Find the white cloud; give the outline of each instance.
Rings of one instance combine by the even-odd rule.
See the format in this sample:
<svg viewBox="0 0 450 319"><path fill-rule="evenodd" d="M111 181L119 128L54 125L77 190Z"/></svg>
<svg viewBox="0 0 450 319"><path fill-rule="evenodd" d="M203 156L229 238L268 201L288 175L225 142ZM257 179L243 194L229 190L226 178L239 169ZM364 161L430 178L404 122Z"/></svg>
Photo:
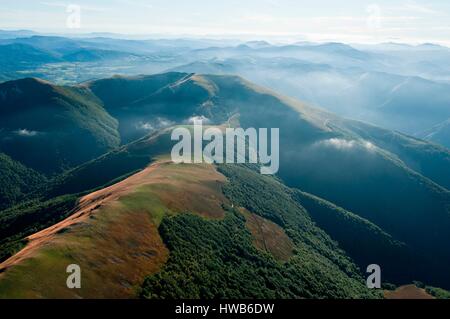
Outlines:
<svg viewBox="0 0 450 319"><path fill-rule="evenodd" d="M364 147L369 150L373 150L377 147L375 145L370 142L366 141L364 141L363 144Z"/></svg>
<svg viewBox="0 0 450 319"><path fill-rule="evenodd" d="M135 125L136 129L140 130L149 131L155 130L168 127L173 126L175 123L167 119L158 117L150 121L141 121L139 122Z"/></svg>
<svg viewBox="0 0 450 319"><path fill-rule="evenodd" d="M356 141L352 140L348 140L336 138L333 138L323 141L320 142L321 145L332 147L339 149L349 149L353 148L356 144Z"/></svg>
<svg viewBox="0 0 450 319"><path fill-rule="evenodd" d="M362 140L363 141L353 140L349 140L338 138L329 138L331 139L324 140L317 143L318 145L322 146L335 148L341 150L349 150L353 149L357 147L362 147L370 151L375 150L376 146L370 142Z"/></svg>
<svg viewBox="0 0 450 319"><path fill-rule="evenodd" d="M136 125L137 127L137 129L148 131L150 131L154 129L153 125L149 124L151 123L145 122L141 122Z"/></svg>
<svg viewBox="0 0 450 319"><path fill-rule="evenodd" d="M191 124L195 124L197 122L202 121L202 124L206 124L210 123L210 120L204 116L195 116L190 118L186 121Z"/></svg>
<svg viewBox="0 0 450 319"><path fill-rule="evenodd" d="M33 137L37 135L39 133L36 131L34 131L26 129L20 129L15 131L14 132L14 133L20 136L25 137Z"/></svg>
<svg viewBox="0 0 450 319"><path fill-rule="evenodd" d="M157 124L159 128L162 128L171 126L175 124L175 123L167 119L162 118L158 118L157 120Z"/></svg>

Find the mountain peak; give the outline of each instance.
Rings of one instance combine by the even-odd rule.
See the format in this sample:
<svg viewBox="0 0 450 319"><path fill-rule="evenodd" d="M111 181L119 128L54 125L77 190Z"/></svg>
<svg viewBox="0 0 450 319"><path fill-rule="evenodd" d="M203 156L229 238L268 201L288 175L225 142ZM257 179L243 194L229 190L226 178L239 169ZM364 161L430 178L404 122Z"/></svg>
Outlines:
<svg viewBox="0 0 450 319"><path fill-rule="evenodd" d="M24 79L14 80L8 81L0 84L0 100L6 103L9 99L9 102L16 101L23 95L25 98L25 95L32 94L33 97L30 101L31 104L34 99L34 102L37 97L47 97L51 95L55 88L53 84L45 80L34 77L22 78ZM26 97L30 99L30 96Z"/></svg>

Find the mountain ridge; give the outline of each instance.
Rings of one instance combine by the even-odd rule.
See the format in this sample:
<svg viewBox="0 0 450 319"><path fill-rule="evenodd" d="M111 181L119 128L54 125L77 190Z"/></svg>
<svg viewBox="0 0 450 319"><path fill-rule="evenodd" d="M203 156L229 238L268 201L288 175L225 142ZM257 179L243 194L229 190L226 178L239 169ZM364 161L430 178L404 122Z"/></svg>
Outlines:
<svg viewBox="0 0 450 319"><path fill-rule="evenodd" d="M344 255L350 256L361 265L367 260L367 252L361 252L350 245L349 238L335 232L329 225L338 221L365 234L369 243L371 238L383 238L380 244L401 251L386 272L389 278L407 280L420 279L434 285L446 287L450 284L443 275L450 260L445 244L449 239L446 230L450 222L448 216L450 195L447 189L449 181L442 172L448 170L449 151L426 142L360 122L343 119L326 111L314 108L304 103L280 95L237 76L202 75L175 72L150 76L119 77L80 84L74 88L56 87L68 94L77 96L84 92L88 100L118 123L117 133L124 144L100 157L94 157L80 166L75 165L43 187L39 200L50 201L61 196L70 196L68 202L86 192L129 177L159 157L169 154L171 149L170 132L174 125L190 125L192 117L202 117L212 125L230 124L229 118L233 117L233 123L245 129L251 127L259 128L280 126L280 158L279 185L244 170L228 168L230 176L234 176L237 188L249 191L253 187L245 187L240 175L247 176L258 185L273 185L296 207L303 200L295 201L288 189L298 189L330 203L324 206L322 201L309 198L309 204L315 211L311 214L304 213L325 229L324 234L338 241L346 251ZM222 234L225 223L241 229L242 221L234 211L224 223L212 225L188 216L165 219L168 233L164 235L165 241L183 245L170 234L170 228L182 233L180 226L185 222L196 233L203 227ZM283 227L283 214L270 215L270 211L255 200L242 207ZM25 214L36 216L33 206L28 210L18 207L8 211L8 219ZM161 281L180 267L170 262L172 268L147 282ZM162 293L146 288L145 296ZM43 205L44 212L53 207L51 203ZM408 265L412 268L405 273L400 270ZM51 84L31 82L47 88ZM410 258L421 261L412 265ZM413 251L415 256L408 255L408 251ZM234 190L229 196L237 196ZM220 265L224 260L215 260Z"/></svg>

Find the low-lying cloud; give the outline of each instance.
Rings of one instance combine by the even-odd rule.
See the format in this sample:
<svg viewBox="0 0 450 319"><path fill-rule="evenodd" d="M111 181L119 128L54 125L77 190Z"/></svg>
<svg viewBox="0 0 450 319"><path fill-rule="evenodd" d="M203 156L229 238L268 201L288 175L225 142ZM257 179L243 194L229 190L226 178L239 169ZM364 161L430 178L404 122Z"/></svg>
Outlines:
<svg viewBox="0 0 450 319"><path fill-rule="evenodd" d="M202 121L203 124L209 124L211 121L207 117L203 116L194 116L192 117L191 117L186 121L190 124L196 124L194 123Z"/></svg>
<svg viewBox="0 0 450 319"><path fill-rule="evenodd" d="M169 127L174 125L175 123L167 119L158 117L150 121L141 121L136 124L136 127L138 130L151 131L155 130Z"/></svg>
<svg viewBox="0 0 450 319"><path fill-rule="evenodd" d="M39 132L31 130L25 129L21 129L14 131L14 133L19 136L26 137L33 137L37 135L38 135Z"/></svg>
<svg viewBox="0 0 450 319"><path fill-rule="evenodd" d="M327 147L331 147L340 150L351 150L357 147L362 147L370 151L375 149L375 145L370 142L362 140L348 140L340 138L329 138L331 139L324 140L317 143L318 145Z"/></svg>
<svg viewBox="0 0 450 319"><path fill-rule="evenodd" d="M154 126L151 124L147 122L143 123L145 122L141 122L137 124L137 128L141 130L150 131L154 129Z"/></svg>

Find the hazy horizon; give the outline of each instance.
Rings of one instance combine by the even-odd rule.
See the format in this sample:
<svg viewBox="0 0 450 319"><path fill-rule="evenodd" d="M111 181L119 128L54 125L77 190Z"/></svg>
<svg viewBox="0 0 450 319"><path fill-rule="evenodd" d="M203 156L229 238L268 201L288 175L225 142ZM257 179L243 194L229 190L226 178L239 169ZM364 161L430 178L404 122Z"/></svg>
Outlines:
<svg viewBox="0 0 450 319"><path fill-rule="evenodd" d="M371 43L397 42L410 44L433 43L450 46L450 3L438 0L426 1L349 1L343 4L327 0L318 0L313 7L305 1L282 0L278 1L270 0L259 1L251 0L241 3L233 0L226 3L211 3L204 0L199 0L188 3L177 1L166 3L162 1L120 0L109 1L101 0L90 1L82 0L68 2L64 1L34 1L26 0L19 3L3 3L0 15L0 30L31 30L41 33L68 35L77 35L91 33L112 33L129 36L211 38L250 40L254 39L285 42L306 41L318 42ZM73 25L68 24L68 20L76 14L79 9L79 24Z"/></svg>
<svg viewBox="0 0 450 319"><path fill-rule="evenodd" d="M100 37L127 40L135 40L139 41L152 40L181 40L216 41L219 43L230 43L230 45L236 45L240 43L244 44L250 42L256 42L263 41L267 42L271 45L283 45L307 43L315 44L338 43L349 45L365 45L372 46L387 44L403 45L412 47L430 44L450 48L450 42L430 41L425 41L410 42L399 40L373 42L367 41L348 41L332 39L313 40L305 39L300 36L295 38L258 35L252 36L243 36L239 34L221 35L222 34L213 35L207 34L203 35L185 34L166 34L162 33L146 34L142 34L107 32L49 32L39 31L32 29L8 28L0 28L0 32L22 33L26 32L31 34L20 37L43 36L49 37L84 38L91 38Z"/></svg>

